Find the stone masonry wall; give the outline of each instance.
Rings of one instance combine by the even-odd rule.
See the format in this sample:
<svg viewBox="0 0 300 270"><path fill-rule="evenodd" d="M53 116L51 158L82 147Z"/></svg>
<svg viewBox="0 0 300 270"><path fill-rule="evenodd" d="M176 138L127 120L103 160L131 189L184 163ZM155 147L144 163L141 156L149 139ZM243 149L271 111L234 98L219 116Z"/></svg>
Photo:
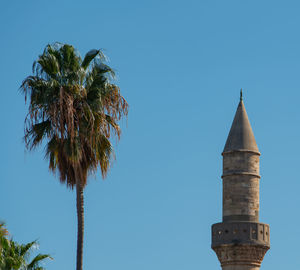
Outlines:
<svg viewBox="0 0 300 270"><path fill-rule="evenodd" d="M224 153L223 156L223 208L223 222L236 220L243 221L259 221L259 178L260 180L259 171L259 155L258 153L243 151L236 151L238 152Z"/></svg>

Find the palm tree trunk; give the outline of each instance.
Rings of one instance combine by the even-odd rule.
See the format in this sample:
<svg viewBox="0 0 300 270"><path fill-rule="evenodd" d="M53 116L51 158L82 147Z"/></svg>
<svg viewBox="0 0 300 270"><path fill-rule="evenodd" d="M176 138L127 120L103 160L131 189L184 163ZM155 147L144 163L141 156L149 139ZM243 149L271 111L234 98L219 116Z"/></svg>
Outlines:
<svg viewBox="0 0 300 270"><path fill-rule="evenodd" d="M76 270L82 270L83 264L83 247L84 227L84 200L82 182L80 178L81 177L77 177L76 182L76 194L77 212L78 224L77 243L77 263Z"/></svg>

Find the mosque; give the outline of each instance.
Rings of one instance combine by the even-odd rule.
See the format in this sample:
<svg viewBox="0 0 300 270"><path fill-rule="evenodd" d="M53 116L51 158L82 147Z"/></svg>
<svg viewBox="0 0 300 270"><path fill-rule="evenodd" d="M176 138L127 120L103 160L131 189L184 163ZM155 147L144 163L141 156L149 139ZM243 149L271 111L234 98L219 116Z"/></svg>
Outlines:
<svg viewBox="0 0 300 270"><path fill-rule="evenodd" d="M259 218L259 185L260 181L259 168L259 160L260 154L255 139L245 108L241 91L240 101L222 154L223 158L223 173L222 177L223 183L223 201L222 222L218 223L212 225L212 242L211 247L215 252L221 264L222 270L259 270L264 256L270 247L270 230L268 224L260 223Z"/></svg>

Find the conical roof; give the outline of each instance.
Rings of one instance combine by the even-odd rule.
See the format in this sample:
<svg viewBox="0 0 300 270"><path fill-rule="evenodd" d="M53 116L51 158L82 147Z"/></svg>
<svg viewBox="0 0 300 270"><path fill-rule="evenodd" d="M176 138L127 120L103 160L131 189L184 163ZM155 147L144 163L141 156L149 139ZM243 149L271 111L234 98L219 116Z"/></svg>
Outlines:
<svg viewBox="0 0 300 270"><path fill-rule="evenodd" d="M260 153L259 152L255 139L245 108L242 98L241 94L241 99L238 106L232 125L225 145L223 153L226 152L237 150L247 150L256 152Z"/></svg>

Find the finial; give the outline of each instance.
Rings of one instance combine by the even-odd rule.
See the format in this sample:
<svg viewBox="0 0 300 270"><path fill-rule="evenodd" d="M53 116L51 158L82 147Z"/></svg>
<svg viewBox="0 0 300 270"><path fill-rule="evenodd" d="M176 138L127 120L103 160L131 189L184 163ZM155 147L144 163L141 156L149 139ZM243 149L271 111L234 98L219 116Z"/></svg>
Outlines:
<svg viewBox="0 0 300 270"><path fill-rule="evenodd" d="M240 90L240 101L243 101L243 96L242 87Z"/></svg>

